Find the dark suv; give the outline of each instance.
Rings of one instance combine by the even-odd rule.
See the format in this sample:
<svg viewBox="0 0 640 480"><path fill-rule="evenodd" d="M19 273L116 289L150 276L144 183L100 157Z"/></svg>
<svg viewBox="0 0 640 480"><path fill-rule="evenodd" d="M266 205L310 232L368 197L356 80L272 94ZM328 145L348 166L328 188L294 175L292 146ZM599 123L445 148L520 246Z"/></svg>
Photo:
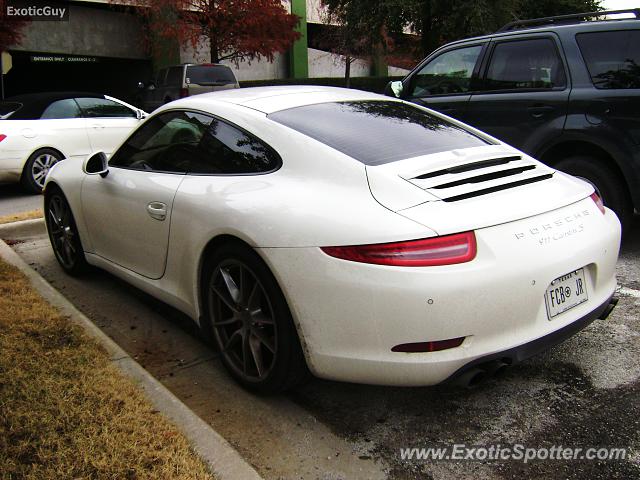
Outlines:
<svg viewBox="0 0 640 480"><path fill-rule="evenodd" d="M624 227L628 227L635 209L640 210L640 9L626 11L635 14L635 19L586 20L612 12L589 13L515 22L490 35L450 43L433 52L400 82L391 82L387 87L386 93L435 109L489 133L554 167L590 181L600 191L605 203L617 213Z"/></svg>

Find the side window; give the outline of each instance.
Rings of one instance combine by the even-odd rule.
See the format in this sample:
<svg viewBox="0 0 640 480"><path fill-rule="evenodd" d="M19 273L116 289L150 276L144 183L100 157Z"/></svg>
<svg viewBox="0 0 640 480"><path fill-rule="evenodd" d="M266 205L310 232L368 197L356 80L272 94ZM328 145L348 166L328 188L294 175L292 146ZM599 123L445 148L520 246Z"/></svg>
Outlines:
<svg viewBox="0 0 640 480"><path fill-rule="evenodd" d="M491 90L545 89L562 88L566 87L566 78L563 64L559 56L554 43L550 38L535 39L512 41L498 43L495 47L491 58L486 77L485 90Z"/></svg>
<svg viewBox="0 0 640 480"><path fill-rule="evenodd" d="M469 92L471 78L475 65L482 50L482 46L478 45L449 51L438 56L426 64L414 77L412 81L411 96L416 97L431 95L439 95Z"/></svg>
<svg viewBox="0 0 640 480"><path fill-rule="evenodd" d="M579 47L586 62L594 86L599 89L633 89L640 88L640 30L618 30L620 31L581 33L576 36Z"/></svg>
<svg viewBox="0 0 640 480"><path fill-rule="evenodd" d="M168 86L181 88L183 81L183 75L184 67L171 67L168 72L166 83Z"/></svg>
<svg viewBox="0 0 640 480"><path fill-rule="evenodd" d="M81 112L77 104L74 99L65 99L63 100L55 101L48 106L42 114L40 118L43 119L62 119L77 118L81 117Z"/></svg>
<svg viewBox="0 0 640 480"><path fill-rule="evenodd" d="M199 145L200 154L193 156L189 173L200 174L246 174L267 172L279 168L281 161L277 153L270 147L252 135L237 128L223 121L213 118Z"/></svg>
<svg viewBox="0 0 640 480"><path fill-rule="evenodd" d="M210 121L209 117L193 113L172 111L155 116L138 129L134 133L113 156L109 162L110 166L141 170L155 171L175 173L187 173L192 156L198 145Z"/></svg>
<svg viewBox="0 0 640 480"><path fill-rule="evenodd" d="M76 100L82 111L85 117L89 118L122 117L136 117L136 112L127 107L126 106L111 100L102 98L77 98Z"/></svg>
<svg viewBox="0 0 640 480"><path fill-rule="evenodd" d="M209 174L245 174L265 172L277 168L280 164L280 158L274 150L251 135L218 119L194 112L172 111L155 116L134 133L113 156L109 163L111 166L142 170L178 173Z"/></svg>

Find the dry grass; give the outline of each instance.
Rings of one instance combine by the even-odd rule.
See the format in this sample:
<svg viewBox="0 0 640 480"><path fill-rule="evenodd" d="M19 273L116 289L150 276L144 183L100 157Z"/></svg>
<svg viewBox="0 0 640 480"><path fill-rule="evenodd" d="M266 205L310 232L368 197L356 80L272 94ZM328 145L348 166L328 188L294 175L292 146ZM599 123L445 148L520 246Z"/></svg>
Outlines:
<svg viewBox="0 0 640 480"><path fill-rule="evenodd" d="M0 216L0 224L12 223L13 222L30 219L41 218L43 217L43 211L40 209L36 209L34 210L12 214L4 216Z"/></svg>
<svg viewBox="0 0 640 480"><path fill-rule="evenodd" d="M0 260L0 477L4 479L211 479L204 465L192 451L185 437L148 403L140 390L111 364L105 352L38 295L21 272Z"/></svg>

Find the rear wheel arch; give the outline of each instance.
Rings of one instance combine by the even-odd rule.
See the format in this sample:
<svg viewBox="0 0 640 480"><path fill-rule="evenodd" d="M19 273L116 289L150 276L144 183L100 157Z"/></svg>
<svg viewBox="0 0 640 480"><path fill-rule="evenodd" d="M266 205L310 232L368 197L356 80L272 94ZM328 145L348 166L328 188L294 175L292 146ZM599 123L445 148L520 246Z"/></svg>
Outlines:
<svg viewBox="0 0 640 480"><path fill-rule="evenodd" d="M574 156L586 156L590 157L615 173L618 179L629 192L630 186L627 181L619 161L602 147L594 143L582 140L571 140L569 141L563 141L555 144L540 153L537 158L549 166L554 167L561 161Z"/></svg>
<svg viewBox="0 0 640 480"><path fill-rule="evenodd" d="M292 314L289 302L280 282L269 264L255 248L245 241L233 235L225 234L212 238L203 249L199 263L198 276L198 302L200 310L200 323L201 329L207 340L218 349L220 348L208 315L207 298L208 293L207 288L215 272L217 264L227 258L245 258L246 265L253 265L257 268L256 272L263 270L262 278L273 285L272 290L272 301L280 302L284 307L281 318L290 326L284 329L291 331L285 338L290 338L285 343L290 346L284 350L291 352L284 356L292 361L287 363L287 373L281 372L279 380L270 386L258 387L257 391L270 392L284 390L304 382L309 373L307 365L308 359L300 326ZM244 382L240 382L246 387L253 388Z"/></svg>
<svg viewBox="0 0 640 480"><path fill-rule="evenodd" d="M33 151L27 158L23 166L20 181L23 186L29 190L34 191L35 186L34 182L30 177L31 174L29 170L32 168L32 159L36 157L49 151L55 155L60 161L67 157L58 149L53 147L45 146L41 146Z"/></svg>
<svg viewBox="0 0 640 480"><path fill-rule="evenodd" d="M211 266L211 260L218 249L227 245L237 245L251 250L257 255L274 277L287 302L290 312L291 310L286 294L280 285L281 283L271 267L271 266L255 248L246 241L237 236L230 234L221 234L209 240L203 249L198 262L197 285L199 320L202 327L203 319L203 315L205 310L204 305L205 284L208 271L207 269ZM303 338L297 321L293 320L296 327L301 342L303 342Z"/></svg>
<svg viewBox="0 0 640 480"><path fill-rule="evenodd" d="M622 168L616 158L599 145L585 141L568 141L552 146L540 156L540 160L549 165L577 176L581 176L595 184L598 178L602 179L598 187L602 192L606 204L616 211L623 225L623 229L627 229L631 221L634 208L631 188Z"/></svg>
<svg viewBox="0 0 640 480"><path fill-rule="evenodd" d="M61 152L59 148L53 147L49 147L45 146L43 147L39 147L34 150L31 154L32 155L35 153L40 151L41 150L52 150L57 153L63 158L66 158L65 154Z"/></svg>
<svg viewBox="0 0 640 480"><path fill-rule="evenodd" d="M198 262L198 268L197 285L199 308L201 314L203 311L203 303L202 298L204 285L204 281L206 276L206 269L215 252L224 245L233 244L239 244L247 247L252 248L248 243L233 235L223 234L210 239L203 249Z"/></svg>

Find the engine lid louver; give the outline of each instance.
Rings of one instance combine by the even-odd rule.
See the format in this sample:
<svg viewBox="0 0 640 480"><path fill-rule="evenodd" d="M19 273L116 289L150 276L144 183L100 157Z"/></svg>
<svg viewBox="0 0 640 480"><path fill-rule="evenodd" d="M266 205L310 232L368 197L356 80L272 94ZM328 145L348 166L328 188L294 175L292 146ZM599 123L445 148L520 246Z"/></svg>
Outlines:
<svg viewBox="0 0 640 480"><path fill-rule="evenodd" d="M446 202L453 202L475 197L546 180L552 177L554 171L537 162L516 155L481 160L425 172L406 180Z"/></svg>

